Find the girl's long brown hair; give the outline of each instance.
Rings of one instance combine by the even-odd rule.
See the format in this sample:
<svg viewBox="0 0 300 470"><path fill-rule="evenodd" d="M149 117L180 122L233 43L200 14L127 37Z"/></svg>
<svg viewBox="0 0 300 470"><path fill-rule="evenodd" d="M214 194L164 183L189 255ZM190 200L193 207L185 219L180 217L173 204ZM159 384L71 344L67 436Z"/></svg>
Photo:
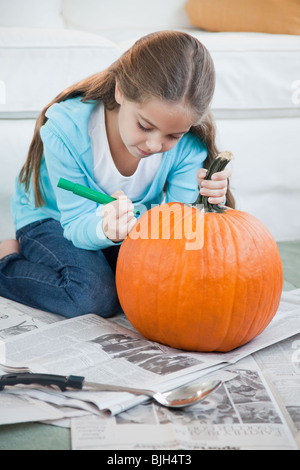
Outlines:
<svg viewBox="0 0 300 470"><path fill-rule="evenodd" d="M210 55L206 48L194 37L186 33L171 31L164 31L151 34L142 38L107 69L83 80L66 89L43 109L36 122L33 138L30 145L26 162L22 168L19 177L19 182L24 184L26 192L33 185L36 206L44 205L44 201L40 184L40 168L43 152L43 143L40 136L40 129L47 120L45 116L47 109L52 105L81 95L83 102L90 100L102 101L107 109L112 110L119 106L115 100L115 86L117 80L125 97L131 101L141 102L151 98L158 98L172 103L183 102L188 105L199 123L189 129L204 142L208 152L204 165L206 169L219 152L216 146L216 130L210 107L215 87L215 72L213 63ZM228 186L226 205L230 207L235 207L234 199Z"/></svg>

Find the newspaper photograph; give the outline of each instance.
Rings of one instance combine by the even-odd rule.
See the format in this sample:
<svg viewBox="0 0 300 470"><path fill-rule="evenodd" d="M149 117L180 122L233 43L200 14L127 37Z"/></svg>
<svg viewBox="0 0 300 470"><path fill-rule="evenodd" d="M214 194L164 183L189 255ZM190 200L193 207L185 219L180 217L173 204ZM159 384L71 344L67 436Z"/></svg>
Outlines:
<svg viewBox="0 0 300 470"><path fill-rule="evenodd" d="M46 312L26 306L22 304L0 297L0 340L4 341L10 337L19 335L31 331L36 330L41 326L63 320L62 316L54 314L52 315Z"/></svg>

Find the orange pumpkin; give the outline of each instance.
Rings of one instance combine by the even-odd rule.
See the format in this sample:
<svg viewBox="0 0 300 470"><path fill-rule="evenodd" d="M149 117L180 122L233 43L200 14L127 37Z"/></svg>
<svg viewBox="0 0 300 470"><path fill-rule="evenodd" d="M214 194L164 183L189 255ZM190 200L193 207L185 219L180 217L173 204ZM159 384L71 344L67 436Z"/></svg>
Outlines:
<svg viewBox="0 0 300 470"><path fill-rule="evenodd" d="M207 199L199 199L206 207L204 212L195 207L177 203L162 204L143 214L120 248L116 273L116 283L120 302L124 312L133 326L148 339L176 348L192 351L216 351L227 352L248 342L261 333L271 321L277 311L281 296L283 281L282 263L276 243L265 225L252 215L234 209L208 204ZM220 154L207 177L211 177L212 172L222 170L229 160Z"/></svg>

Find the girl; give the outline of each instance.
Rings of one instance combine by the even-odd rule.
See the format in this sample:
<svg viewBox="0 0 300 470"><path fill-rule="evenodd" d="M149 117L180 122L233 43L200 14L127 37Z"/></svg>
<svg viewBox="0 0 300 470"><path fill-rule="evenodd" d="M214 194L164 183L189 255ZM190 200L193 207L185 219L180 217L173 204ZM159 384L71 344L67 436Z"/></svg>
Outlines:
<svg viewBox="0 0 300 470"><path fill-rule="evenodd" d="M12 209L16 230L16 240L8 240L0 243L0 295L31 306L69 317L92 312L107 318L121 311L116 291L114 273L120 244L137 221L133 211L133 204L139 204L146 209L162 202L164 187L167 201L190 203L196 200L199 185L201 193L210 196L210 202L217 204L224 203L226 195L227 205L233 207L234 201L228 187L229 170L215 174L212 181L204 181L205 169L217 153L215 142L215 128L209 111L215 85L215 74L212 60L206 48L193 37L184 33L167 31L152 34L141 39L106 70L80 82L62 92L43 110L37 121L27 159L16 182L16 190L12 202ZM113 196L116 200L103 206L56 187L60 177L67 179Z"/></svg>

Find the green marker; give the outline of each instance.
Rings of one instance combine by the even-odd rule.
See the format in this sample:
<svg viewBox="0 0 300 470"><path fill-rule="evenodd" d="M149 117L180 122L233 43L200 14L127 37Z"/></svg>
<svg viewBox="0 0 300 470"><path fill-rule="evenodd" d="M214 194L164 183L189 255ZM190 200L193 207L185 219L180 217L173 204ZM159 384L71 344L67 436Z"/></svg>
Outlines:
<svg viewBox="0 0 300 470"><path fill-rule="evenodd" d="M84 186L80 184L76 184L63 178L60 178L57 186L62 189L70 191L77 195L96 202L102 204L107 204L113 201L117 199L107 195L99 192L90 188ZM140 215L139 211L134 210L134 215Z"/></svg>

